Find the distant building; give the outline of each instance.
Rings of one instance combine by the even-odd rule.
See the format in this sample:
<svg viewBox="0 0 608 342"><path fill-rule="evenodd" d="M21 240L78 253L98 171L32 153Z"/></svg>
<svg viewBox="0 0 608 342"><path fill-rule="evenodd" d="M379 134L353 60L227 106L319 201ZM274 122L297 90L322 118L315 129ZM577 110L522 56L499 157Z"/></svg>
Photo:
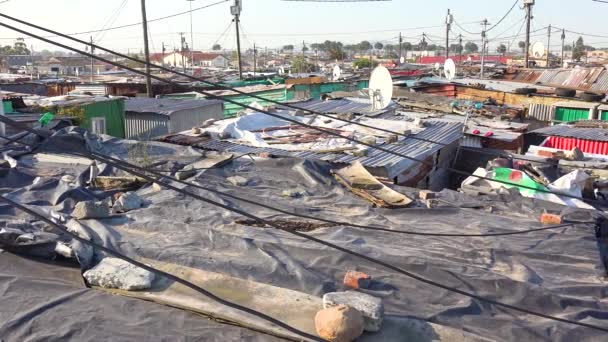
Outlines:
<svg viewBox="0 0 608 342"><path fill-rule="evenodd" d="M16 70L20 69L29 68L41 60L41 56L21 55L5 55L0 57L6 65L10 70Z"/></svg>
<svg viewBox="0 0 608 342"><path fill-rule="evenodd" d="M405 55L406 59L417 59L423 57L433 57L440 56L444 54L444 52L438 50L434 51L422 50L424 51L406 51Z"/></svg>
<svg viewBox="0 0 608 342"><path fill-rule="evenodd" d="M78 76L84 74L91 74L91 59L86 57L52 57L48 60L40 63L37 70L42 74L47 74L61 76ZM93 65L93 73L97 74L109 70L111 67L107 64L100 63L95 61Z"/></svg>
<svg viewBox="0 0 608 342"><path fill-rule="evenodd" d="M157 64L163 64L167 66L180 67L184 67L184 65L189 68L192 67L221 68L227 68L230 64L229 59L222 54L218 53L209 53L196 51L194 52L174 52L163 54L155 54L151 55L151 60Z"/></svg>
<svg viewBox="0 0 608 342"><path fill-rule="evenodd" d="M591 63L607 64L608 62L608 49L605 49L601 50L587 51L587 58L586 62Z"/></svg>

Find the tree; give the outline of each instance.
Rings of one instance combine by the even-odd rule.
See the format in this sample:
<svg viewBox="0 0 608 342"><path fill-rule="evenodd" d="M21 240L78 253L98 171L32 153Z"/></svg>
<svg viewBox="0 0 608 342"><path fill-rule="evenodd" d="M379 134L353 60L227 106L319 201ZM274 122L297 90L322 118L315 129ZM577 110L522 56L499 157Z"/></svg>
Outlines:
<svg viewBox="0 0 608 342"><path fill-rule="evenodd" d="M214 51L218 51L222 49L221 45L219 44L215 44L212 46L212 50Z"/></svg>
<svg viewBox="0 0 608 342"><path fill-rule="evenodd" d="M372 49L372 44L368 41L363 41L358 44L358 50L362 52L368 51Z"/></svg>
<svg viewBox="0 0 608 342"><path fill-rule="evenodd" d="M565 45L564 47L564 51L571 51L573 50L573 46L569 45Z"/></svg>
<svg viewBox="0 0 608 342"><path fill-rule="evenodd" d="M467 42L464 47L466 52L469 53L475 53L479 51L479 49L478 45L473 42Z"/></svg>
<svg viewBox="0 0 608 342"><path fill-rule="evenodd" d="M500 44L497 48L497 53L504 55L507 51L507 47L503 44Z"/></svg>
<svg viewBox="0 0 608 342"><path fill-rule="evenodd" d="M23 38L17 38L13 46L12 47L8 45L4 46L5 47L0 47L0 54L5 55L29 55L30 51L27 47Z"/></svg>
<svg viewBox="0 0 608 342"><path fill-rule="evenodd" d="M402 42L402 48L404 51L408 51L413 49L413 45L412 44L408 42L404 42L403 44Z"/></svg>
<svg viewBox="0 0 608 342"><path fill-rule="evenodd" d="M302 51L305 52L309 51L309 48L307 46L303 46Z"/></svg>
<svg viewBox="0 0 608 342"><path fill-rule="evenodd" d="M579 37L576 42L573 48L573 59L578 61L582 60L580 59L586 54L584 41L582 37Z"/></svg>
<svg viewBox="0 0 608 342"><path fill-rule="evenodd" d="M525 55L527 52L525 51L526 47L526 42L524 41L519 41L518 46L521 50L522 49L523 54Z"/></svg>
<svg viewBox="0 0 608 342"><path fill-rule="evenodd" d="M297 73L306 73L310 72L315 71L316 66L315 65L308 62L304 56L298 56L293 59L292 64L292 72Z"/></svg>
<svg viewBox="0 0 608 342"><path fill-rule="evenodd" d="M285 45L284 47L283 45L283 50L288 51L293 51L294 49L294 45Z"/></svg>
<svg viewBox="0 0 608 342"><path fill-rule="evenodd" d="M450 52L457 53L459 54L463 52L463 46L459 44L451 44L449 48L450 50Z"/></svg>
<svg viewBox="0 0 608 342"><path fill-rule="evenodd" d="M359 59L354 62L353 65L356 69L368 68L372 67L372 64L368 58L362 58L364 59ZM374 67L378 65L378 62L374 61L373 65Z"/></svg>
<svg viewBox="0 0 608 342"><path fill-rule="evenodd" d="M426 40L426 39L423 38L421 42L418 45L418 49L419 51L423 51L427 50L429 44L428 43Z"/></svg>
<svg viewBox="0 0 608 342"><path fill-rule="evenodd" d="M384 47L384 45L382 43L378 42L377 41L374 45L374 49L378 50L382 50Z"/></svg>

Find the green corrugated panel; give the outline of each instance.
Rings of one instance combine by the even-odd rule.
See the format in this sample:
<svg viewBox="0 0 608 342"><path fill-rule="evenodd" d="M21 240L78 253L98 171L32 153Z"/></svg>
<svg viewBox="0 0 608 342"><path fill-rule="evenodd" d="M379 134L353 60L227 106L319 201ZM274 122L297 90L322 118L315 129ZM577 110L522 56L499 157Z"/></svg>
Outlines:
<svg viewBox="0 0 608 342"><path fill-rule="evenodd" d="M589 120L589 109L583 109L567 108L559 107L556 108L555 119L557 121L568 121Z"/></svg>
<svg viewBox="0 0 608 342"><path fill-rule="evenodd" d="M91 119L102 117L106 119L106 134L120 138L125 138L124 113L124 100L120 99L116 99L116 100L92 103L84 106L86 118L85 128L91 129Z"/></svg>
<svg viewBox="0 0 608 342"><path fill-rule="evenodd" d="M3 101L3 105L4 113L12 113L14 110L11 101Z"/></svg>
<svg viewBox="0 0 608 342"><path fill-rule="evenodd" d="M602 111L600 115L600 120L608 121L608 111Z"/></svg>
<svg viewBox="0 0 608 342"><path fill-rule="evenodd" d="M287 98L287 94L286 89L276 89L278 90L273 90L255 93L255 95L260 96L266 99L281 102L285 102ZM251 96L247 95L233 95L229 96L226 96L226 98L237 102L245 105L249 105L255 102L259 103L264 106L272 104L271 102L260 100ZM227 117L232 117L238 113L243 111L246 109L244 107L234 104L225 102L224 105L225 105L224 116Z"/></svg>
<svg viewBox="0 0 608 342"><path fill-rule="evenodd" d="M369 80L360 80L358 83L358 89L360 90L369 88Z"/></svg>

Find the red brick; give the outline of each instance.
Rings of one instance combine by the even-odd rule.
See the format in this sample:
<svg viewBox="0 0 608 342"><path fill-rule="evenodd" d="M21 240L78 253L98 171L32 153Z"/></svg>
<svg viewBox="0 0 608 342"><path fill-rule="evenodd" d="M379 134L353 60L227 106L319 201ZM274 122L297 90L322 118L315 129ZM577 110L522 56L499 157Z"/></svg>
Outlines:
<svg viewBox="0 0 608 342"><path fill-rule="evenodd" d="M364 288L368 288L371 282L371 276L364 273L351 270L347 272L342 283L346 286L355 289Z"/></svg>
<svg viewBox="0 0 608 342"><path fill-rule="evenodd" d="M559 215L545 213L541 215L540 222L547 225L558 225L563 223L563 217Z"/></svg>

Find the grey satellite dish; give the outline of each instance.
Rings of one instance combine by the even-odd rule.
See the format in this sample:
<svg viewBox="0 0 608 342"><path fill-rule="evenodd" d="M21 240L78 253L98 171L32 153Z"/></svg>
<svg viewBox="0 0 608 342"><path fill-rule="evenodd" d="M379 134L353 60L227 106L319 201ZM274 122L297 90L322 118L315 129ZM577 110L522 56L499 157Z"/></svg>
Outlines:
<svg viewBox="0 0 608 342"><path fill-rule="evenodd" d="M400 59L400 63L402 64L405 63L405 57L402 56Z"/></svg>
<svg viewBox="0 0 608 342"><path fill-rule="evenodd" d="M340 77L342 72L340 67L337 65L333 67L332 80L335 81L339 80Z"/></svg>
<svg viewBox="0 0 608 342"><path fill-rule="evenodd" d="M536 58L543 58L545 55L545 45L541 42L537 42L533 44L532 51L532 56Z"/></svg>
<svg viewBox="0 0 608 342"><path fill-rule="evenodd" d="M444 65L444 73L446 78L450 81L451 81L455 78L456 74L456 66L453 60L451 59L447 59Z"/></svg>
<svg viewBox="0 0 608 342"><path fill-rule="evenodd" d="M393 81L389 71L385 66L377 66L372 72L369 83L369 93L373 111L374 110L381 110L387 107L391 101L393 93Z"/></svg>

